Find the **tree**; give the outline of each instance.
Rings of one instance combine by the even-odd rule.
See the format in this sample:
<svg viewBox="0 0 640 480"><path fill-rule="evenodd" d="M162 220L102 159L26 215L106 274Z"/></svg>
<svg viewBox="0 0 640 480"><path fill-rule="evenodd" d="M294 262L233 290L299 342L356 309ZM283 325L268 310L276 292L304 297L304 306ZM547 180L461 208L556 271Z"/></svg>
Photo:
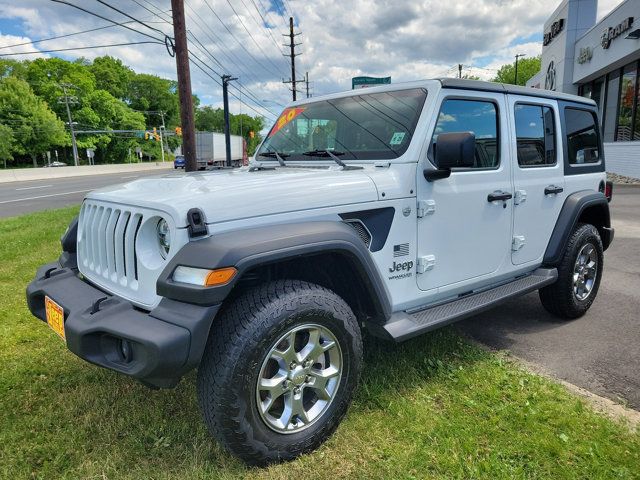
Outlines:
<svg viewBox="0 0 640 480"><path fill-rule="evenodd" d="M37 168L37 156L56 146L66 145L70 142L62 122L42 99L36 96L28 84L23 80L11 76L0 80L0 111L3 115L2 122L11 127L15 142L13 149L14 153L29 155L33 162L33 166Z"/></svg>
<svg viewBox="0 0 640 480"><path fill-rule="evenodd" d="M521 85L524 86L529 79L540 71L541 65L541 56L526 58L520 58L518 61L518 74L517 85ZM503 65L498 71L495 77L491 81L502 83L515 84L515 61L514 63Z"/></svg>
<svg viewBox="0 0 640 480"><path fill-rule="evenodd" d="M129 84L134 72L128 67L123 64L121 60L109 56L97 57L88 68L93 74L96 80L96 88L102 90L109 92L112 96L118 99L125 100L129 91Z"/></svg>
<svg viewBox="0 0 640 480"><path fill-rule="evenodd" d="M176 126L180 124L179 110L179 104L177 92L177 83L174 81L147 74L134 74L131 79L129 84L128 101L129 106L134 109L142 112L149 111L157 112L162 111L165 117L165 125L169 128ZM146 121L147 125L161 125L161 119L158 114L145 113Z"/></svg>
<svg viewBox="0 0 640 480"><path fill-rule="evenodd" d="M11 127L6 125L0 124L0 160L2 160L4 164L4 168L7 169L7 161L13 159L12 153L14 148L15 142L15 138L12 131Z"/></svg>
<svg viewBox="0 0 640 480"><path fill-rule="evenodd" d="M224 111L220 108L215 108L211 106L203 106L195 110L195 127L197 131L224 132Z"/></svg>

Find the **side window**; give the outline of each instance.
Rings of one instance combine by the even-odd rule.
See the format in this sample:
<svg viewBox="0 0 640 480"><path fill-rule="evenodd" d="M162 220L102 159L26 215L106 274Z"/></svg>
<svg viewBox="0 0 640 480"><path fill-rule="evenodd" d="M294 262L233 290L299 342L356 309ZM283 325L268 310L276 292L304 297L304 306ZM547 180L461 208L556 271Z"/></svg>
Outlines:
<svg viewBox="0 0 640 480"><path fill-rule="evenodd" d="M597 130L595 120L593 113L588 111L567 107L565 110L565 117L567 136L567 141L568 159L570 164L582 164L595 163L599 162L601 157L599 147Z"/></svg>
<svg viewBox="0 0 640 480"><path fill-rule="evenodd" d="M499 162L497 105L489 101L484 101L453 99L443 101L434 132L432 143L436 141L437 137L440 133L470 132L476 135L476 147L474 168L496 168Z"/></svg>
<svg viewBox="0 0 640 480"><path fill-rule="evenodd" d="M552 109L547 106L523 104L515 104L515 121L518 164L522 167L548 166L556 164L554 113Z"/></svg>

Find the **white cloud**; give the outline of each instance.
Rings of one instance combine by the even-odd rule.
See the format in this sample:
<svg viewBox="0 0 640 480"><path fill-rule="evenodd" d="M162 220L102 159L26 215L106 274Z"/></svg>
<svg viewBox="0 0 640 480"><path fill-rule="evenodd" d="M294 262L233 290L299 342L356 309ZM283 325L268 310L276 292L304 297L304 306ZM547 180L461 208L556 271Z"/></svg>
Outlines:
<svg viewBox="0 0 640 480"><path fill-rule="evenodd" d="M316 95L350 88L350 78L357 75L392 76L394 82L457 74L457 63L465 64L465 72L489 79L502 64L512 62L516 52L532 56L540 54L540 42L523 42L519 40L541 33L543 24L560 0L457 0L453 1L405 0L289 0L283 4L292 8L303 35L295 38L304 43L298 47L297 75L300 79L307 70ZM288 61L283 55L288 27L288 15L282 15L270 0L192 0L186 0L187 26L203 45L191 41L190 47L194 55L207 65L203 68L213 77L226 72L241 78L244 100L249 96L284 103L290 99L290 92L281 80L290 76ZM0 0L0 32L7 21L22 27L24 38L0 34L0 46L99 27L108 23L66 5L42 0L21 0L17 7L4 0ZM137 45L65 53L65 58L85 57L89 59L108 54L118 57L135 70L175 79L175 60L168 55L163 45ZM149 40L142 35L117 26L82 35L16 48L11 51L57 48ZM114 0L110 3L169 35L173 28L164 21L170 8L170 0L139 0L140 6L130 0ZM192 64L192 87L205 104L221 105L221 87ZM97 2L75 1L78 5L120 22L128 19ZM599 0L599 17L616 7L620 0ZM132 23L132 28L159 38L162 34ZM231 109L239 111L239 101L231 96ZM281 107L269 102L268 108L277 114ZM231 91L240 97L236 84ZM265 27L256 5L269 27ZM244 25L232 10L230 4L235 9ZM468 65L480 65L484 68L473 68ZM224 27L214 14L224 21Z"/></svg>

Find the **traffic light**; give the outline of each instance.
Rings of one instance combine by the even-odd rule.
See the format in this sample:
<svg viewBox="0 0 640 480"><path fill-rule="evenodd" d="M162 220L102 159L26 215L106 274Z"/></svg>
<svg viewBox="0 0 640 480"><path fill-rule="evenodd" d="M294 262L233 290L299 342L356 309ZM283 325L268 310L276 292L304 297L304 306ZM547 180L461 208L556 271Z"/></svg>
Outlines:
<svg viewBox="0 0 640 480"><path fill-rule="evenodd" d="M182 136L182 131L181 127L176 127L175 130L176 135L181 136Z"/></svg>
<svg viewBox="0 0 640 480"><path fill-rule="evenodd" d="M160 141L160 136L157 132L157 130L155 126L153 129L153 137L155 141Z"/></svg>
<svg viewBox="0 0 640 480"><path fill-rule="evenodd" d="M252 139L255 138L255 133L254 131L250 131L249 133L249 137Z"/></svg>
<svg viewBox="0 0 640 480"><path fill-rule="evenodd" d="M150 133L146 131L145 132L144 139L147 140L149 140Z"/></svg>

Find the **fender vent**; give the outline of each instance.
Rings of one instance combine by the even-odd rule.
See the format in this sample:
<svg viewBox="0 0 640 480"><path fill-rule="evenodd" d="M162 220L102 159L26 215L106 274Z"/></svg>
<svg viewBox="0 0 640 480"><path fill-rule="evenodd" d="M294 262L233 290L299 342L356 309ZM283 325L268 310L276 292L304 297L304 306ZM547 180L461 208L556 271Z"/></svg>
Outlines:
<svg viewBox="0 0 640 480"><path fill-rule="evenodd" d="M349 220L344 223L349 224L356 232L360 238L367 248L369 248L371 244L371 239L372 239L371 235L368 230L362 222L358 220Z"/></svg>

